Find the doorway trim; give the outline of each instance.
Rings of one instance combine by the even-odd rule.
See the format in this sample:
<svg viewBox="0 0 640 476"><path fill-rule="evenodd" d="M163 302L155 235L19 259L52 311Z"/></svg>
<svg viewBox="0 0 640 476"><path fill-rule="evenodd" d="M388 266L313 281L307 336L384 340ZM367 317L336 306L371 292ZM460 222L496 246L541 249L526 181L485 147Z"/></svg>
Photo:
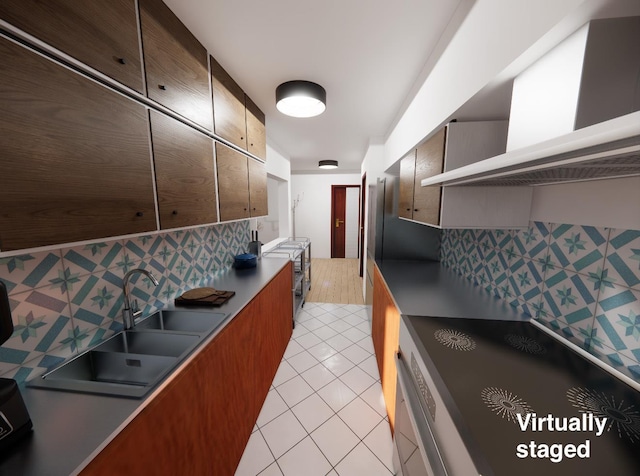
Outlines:
<svg viewBox="0 0 640 476"><path fill-rule="evenodd" d="M331 185L331 211L330 234L330 252L331 258L334 258L334 246L335 242L334 235L334 226L336 218L335 215L335 209L336 205L334 201L335 189L344 188L345 190L348 188L356 188L360 190L360 185L348 184L346 185ZM358 233L358 246L359 254L361 254L360 231ZM361 220L360 206L358 206L358 226L360 226ZM358 194L359 198L360 201L360 194Z"/></svg>

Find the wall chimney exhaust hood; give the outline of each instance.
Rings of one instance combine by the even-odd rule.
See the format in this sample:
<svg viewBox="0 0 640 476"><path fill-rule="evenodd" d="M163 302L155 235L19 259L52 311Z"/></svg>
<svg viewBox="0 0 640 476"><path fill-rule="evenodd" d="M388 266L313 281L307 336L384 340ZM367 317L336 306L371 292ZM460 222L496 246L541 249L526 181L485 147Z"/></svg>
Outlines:
<svg viewBox="0 0 640 476"><path fill-rule="evenodd" d="M423 180L421 185L535 185L640 175L640 72L640 16L594 20L582 27L522 73L514 81L506 153Z"/></svg>

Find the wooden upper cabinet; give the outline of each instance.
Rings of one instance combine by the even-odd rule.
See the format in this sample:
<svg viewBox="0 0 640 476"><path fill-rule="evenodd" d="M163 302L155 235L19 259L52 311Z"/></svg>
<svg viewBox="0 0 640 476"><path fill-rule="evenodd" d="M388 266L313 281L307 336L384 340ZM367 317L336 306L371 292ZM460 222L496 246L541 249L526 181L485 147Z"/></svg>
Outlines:
<svg viewBox="0 0 640 476"><path fill-rule="evenodd" d="M135 0L111 0L107 2L96 0L1 0L0 5L0 18L95 69L137 91L144 93L135 3Z"/></svg>
<svg viewBox="0 0 640 476"><path fill-rule="evenodd" d="M243 149L247 150L247 124L245 106L245 94L241 88L216 60L210 56L213 103L214 125L214 132L219 136L225 139Z"/></svg>
<svg viewBox="0 0 640 476"><path fill-rule="evenodd" d="M151 124L160 224L161 229L174 228L216 222L218 218L213 155L213 140L176 120L155 111L151 111Z"/></svg>
<svg viewBox="0 0 640 476"><path fill-rule="evenodd" d="M403 218L412 219L413 215L414 188L415 178L415 163L416 151L414 149L402 158L400 164L399 191L398 212L398 216Z"/></svg>
<svg viewBox="0 0 640 476"><path fill-rule="evenodd" d="M264 216L268 215L267 177L266 168L265 164L256 160L247 157L248 165L249 183L250 213L251 217Z"/></svg>
<svg viewBox="0 0 640 476"><path fill-rule="evenodd" d="M220 208L220 217L221 221L241 219L250 217L249 204L248 160L246 156L220 143L216 143L216 153L218 188L218 193Z"/></svg>
<svg viewBox="0 0 640 476"><path fill-rule="evenodd" d="M441 187L434 186L426 187L421 187L421 181L426 178L442 173L444 161L445 128L441 128L432 138L420 145L416 150L413 215L413 219L420 222L438 225L440 222L440 205Z"/></svg>
<svg viewBox="0 0 640 476"><path fill-rule="evenodd" d="M0 149L2 153L2 171L0 178L0 250L5 251L151 231L156 229L152 170L150 160L148 115L144 107L6 39L0 39L0 108Z"/></svg>
<svg viewBox="0 0 640 476"><path fill-rule="evenodd" d="M209 90L209 75L206 49L191 33L161 0L139 0L141 27L148 97L209 130L212 130L212 108Z"/></svg>
<svg viewBox="0 0 640 476"><path fill-rule="evenodd" d="M265 115L249 97L245 95L246 115L247 143L247 150L252 154L266 161L266 138Z"/></svg>

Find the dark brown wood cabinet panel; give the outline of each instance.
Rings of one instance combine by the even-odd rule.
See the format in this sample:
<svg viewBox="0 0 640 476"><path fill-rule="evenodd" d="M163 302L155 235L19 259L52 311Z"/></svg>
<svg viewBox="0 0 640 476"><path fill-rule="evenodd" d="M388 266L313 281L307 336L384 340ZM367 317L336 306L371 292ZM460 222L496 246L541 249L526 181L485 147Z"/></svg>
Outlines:
<svg viewBox="0 0 640 476"><path fill-rule="evenodd" d="M374 271L372 319L372 339L380 376L386 408L392 433L394 432L396 396L397 376L395 361L395 355L398 349L399 336L400 314L395 304L392 296L377 266L375 266Z"/></svg>
<svg viewBox="0 0 640 476"><path fill-rule="evenodd" d="M415 149L414 149L401 159L400 166L399 189L398 216L401 217L411 219L413 215L414 187L415 179Z"/></svg>
<svg viewBox="0 0 640 476"><path fill-rule="evenodd" d="M292 333L292 271L290 262L220 333L179 375L174 378L82 472L83 476L151 474L184 475L233 475L249 438Z"/></svg>
<svg viewBox="0 0 640 476"><path fill-rule="evenodd" d="M213 140L176 120L152 110L150 114L157 194L161 229L167 229L216 222L218 218L213 153Z"/></svg>
<svg viewBox="0 0 640 476"><path fill-rule="evenodd" d="M442 173L444 162L446 128L442 128L432 137L417 148L416 155L414 194L413 219L425 223L436 225L440 225L440 209L441 187L434 186L428 187L422 187L420 182L424 179Z"/></svg>
<svg viewBox="0 0 640 476"><path fill-rule="evenodd" d="M0 250L5 251L156 230L156 224L150 151L148 117L145 108L6 39L0 39L0 111L0 149L2 153L0 181Z"/></svg>
<svg viewBox="0 0 640 476"><path fill-rule="evenodd" d="M214 132L224 139L243 149L247 150L247 127L245 107L245 95L242 89L214 58L210 56L213 103L214 117Z"/></svg>
<svg viewBox="0 0 640 476"><path fill-rule="evenodd" d="M253 159L247 158L248 163L249 183L249 193L250 213L251 217L264 216L268 214L267 180L267 176L265 164Z"/></svg>
<svg viewBox="0 0 640 476"><path fill-rule="evenodd" d="M266 161L266 140L265 115L249 97L245 95L246 115L247 143L247 150L252 154Z"/></svg>
<svg viewBox="0 0 640 476"><path fill-rule="evenodd" d="M218 193L220 209L220 217L221 221L241 219L250 217L249 204L249 183L247 157L239 152L219 143L216 143L216 157L218 188Z"/></svg>
<svg viewBox="0 0 640 476"><path fill-rule="evenodd" d="M143 82L138 34L138 24L134 0L110 0L106 2L98 0L1 0L0 5L0 18L48 44L139 92L143 93Z"/></svg>
<svg viewBox="0 0 640 476"><path fill-rule="evenodd" d="M148 97L209 130L212 130L212 108L209 87L209 74L206 50L185 26L161 0L139 0L141 27Z"/></svg>

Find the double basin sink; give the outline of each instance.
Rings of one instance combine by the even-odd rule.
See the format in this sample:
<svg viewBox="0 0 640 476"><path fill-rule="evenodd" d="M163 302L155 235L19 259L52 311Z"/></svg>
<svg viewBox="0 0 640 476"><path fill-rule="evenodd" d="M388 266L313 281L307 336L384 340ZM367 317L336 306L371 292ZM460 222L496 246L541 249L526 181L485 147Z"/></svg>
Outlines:
<svg viewBox="0 0 640 476"><path fill-rule="evenodd" d="M66 362L60 366L29 382L28 386L130 397L142 397L183 360L188 356L197 345L225 320L227 314L189 310L167 310L158 312L139 322L133 329L121 331L100 344Z"/></svg>

